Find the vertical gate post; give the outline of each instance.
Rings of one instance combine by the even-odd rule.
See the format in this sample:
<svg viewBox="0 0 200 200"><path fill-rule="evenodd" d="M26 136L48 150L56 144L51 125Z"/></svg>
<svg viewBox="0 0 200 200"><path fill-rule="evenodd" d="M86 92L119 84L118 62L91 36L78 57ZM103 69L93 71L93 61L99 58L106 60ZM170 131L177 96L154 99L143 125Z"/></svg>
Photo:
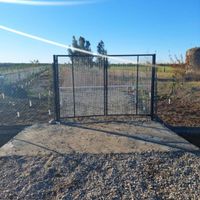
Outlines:
<svg viewBox="0 0 200 200"><path fill-rule="evenodd" d="M136 82L136 115L138 115L138 109L139 95L139 89L138 85L139 81L139 56L137 56L137 67Z"/></svg>
<svg viewBox="0 0 200 200"><path fill-rule="evenodd" d="M76 117L76 109L75 94L75 85L74 70L74 59L73 54L71 58L72 58L72 80L73 94L73 105L74 117Z"/></svg>
<svg viewBox="0 0 200 200"><path fill-rule="evenodd" d="M53 58L53 76L54 92L54 110L55 114L54 116L54 120L58 122L60 121L60 104L59 83L58 67L58 56L54 55Z"/></svg>
<svg viewBox="0 0 200 200"><path fill-rule="evenodd" d="M104 78L103 76L104 83L103 87L104 91L104 117L106 114L106 72L105 68L106 70L105 61L105 57L103 60L103 74ZM100 60L100 64L102 67L102 60Z"/></svg>
<svg viewBox="0 0 200 200"><path fill-rule="evenodd" d="M106 65L105 63L106 67L106 115L108 115L108 58L106 58Z"/></svg>
<svg viewBox="0 0 200 200"><path fill-rule="evenodd" d="M104 115L107 116L108 114L108 59L106 58L103 59L104 75Z"/></svg>
<svg viewBox="0 0 200 200"><path fill-rule="evenodd" d="M155 67L156 63L156 54L153 54L152 59L152 73L151 88L151 120L154 120L155 112L155 84L156 78L155 80L156 70L156 65Z"/></svg>

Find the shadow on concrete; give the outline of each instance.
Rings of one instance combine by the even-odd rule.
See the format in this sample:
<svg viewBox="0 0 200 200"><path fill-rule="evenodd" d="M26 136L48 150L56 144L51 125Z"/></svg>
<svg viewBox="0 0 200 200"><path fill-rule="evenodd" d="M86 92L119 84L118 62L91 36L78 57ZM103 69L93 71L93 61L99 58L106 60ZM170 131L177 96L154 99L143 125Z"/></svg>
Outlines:
<svg viewBox="0 0 200 200"><path fill-rule="evenodd" d="M160 128L152 126L143 125L143 123L140 124L140 123L132 121L125 121L121 120L123 121L119 120L120 121L116 120L118 121L114 120L104 120L106 121L91 122L75 123L73 124L88 125L97 124L106 123L121 124L132 125L140 127L148 128L152 128L157 130L166 131L166 129L164 128ZM148 124L148 121L147 122Z"/></svg>
<svg viewBox="0 0 200 200"><path fill-rule="evenodd" d="M194 127L178 126L173 126L164 122L163 120L158 117L157 116L156 121L157 121L161 123L166 127L174 132L185 139L189 142L200 148L200 127Z"/></svg>
<svg viewBox="0 0 200 200"><path fill-rule="evenodd" d="M0 126L0 147L7 143L10 140L14 137L25 128L28 126L20 125L16 125L14 126Z"/></svg>
<svg viewBox="0 0 200 200"><path fill-rule="evenodd" d="M172 148L176 150L180 150L188 152L194 152L198 151L199 152L198 150L193 150L192 151L191 146L187 146L188 142L169 141L161 141L161 139L157 137L145 136L138 136L125 133L118 132L114 131L110 131L101 129L93 128L85 126L84 125L79 123L80 124L74 123L65 123L67 122L61 124L65 125L82 129L96 131L96 132L109 134L121 137L126 137L131 139L138 140L144 142L153 143L151 144L156 144ZM165 128L164 130L166 130Z"/></svg>
<svg viewBox="0 0 200 200"><path fill-rule="evenodd" d="M61 156L65 155L57 151L46 147L42 145L31 142L26 140L18 139L15 138L14 140L26 143L34 146L38 147L47 151L51 151L49 152L57 154Z"/></svg>
<svg viewBox="0 0 200 200"><path fill-rule="evenodd" d="M125 137L136 140L144 142L146 142L163 146L172 148L176 151L180 151L193 153L195 154L200 152L199 150L192 149L188 142L181 141L167 140L163 141L158 137L154 137L146 135L132 135L125 132L112 131L106 130L103 127L99 129L100 128L87 127L88 123L82 124L84 123L66 122L65 123L61 123L64 125L77 128L99 132L99 134L104 133L120 137ZM14 140L26 143L37 147L58 155L63 156L64 154L60 152L55 149L52 149L43 145L31 142L26 140L18 139L15 138ZM2 128L1 126L0 132L2 130L6 130L8 134L9 130L10 132L10 138L6 140L7 141L14 137L18 133L23 130L26 126L15 126L13 127L6 127ZM141 125L137 125L142 127L149 128L154 128L156 127L147 126L143 126L141 122ZM167 129L162 128L161 129L161 130L165 130ZM113 123L118 123L115 121L113 121ZM126 122L122 122L120 123L124 123L128 124ZM132 123L134 126L137 124ZM106 123L104 122L98 122L101 123ZM2 134L0 134L0 135L4 135Z"/></svg>

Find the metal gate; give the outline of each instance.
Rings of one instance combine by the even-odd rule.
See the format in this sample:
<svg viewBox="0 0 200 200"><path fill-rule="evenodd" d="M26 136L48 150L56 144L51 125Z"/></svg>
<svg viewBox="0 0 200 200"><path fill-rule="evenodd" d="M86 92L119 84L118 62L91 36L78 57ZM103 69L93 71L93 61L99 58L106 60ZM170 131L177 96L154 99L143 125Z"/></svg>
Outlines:
<svg viewBox="0 0 200 200"><path fill-rule="evenodd" d="M54 73L54 83L55 105L55 119L58 121L63 118L68 118L92 116L125 115L144 115L153 117L154 113L155 73L156 54L138 54L136 55L109 55L104 58L96 56L80 55L68 56L70 55L54 55L53 69Z"/></svg>

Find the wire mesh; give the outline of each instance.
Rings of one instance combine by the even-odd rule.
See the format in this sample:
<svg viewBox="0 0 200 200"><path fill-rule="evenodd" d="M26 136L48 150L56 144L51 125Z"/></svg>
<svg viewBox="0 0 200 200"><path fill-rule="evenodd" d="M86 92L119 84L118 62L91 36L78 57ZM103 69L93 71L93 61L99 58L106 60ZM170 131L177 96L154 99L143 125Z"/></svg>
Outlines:
<svg viewBox="0 0 200 200"><path fill-rule="evenodd" d="M73 90L72 71L72 63L70 59L68 58L59 58L59 63L58 67L59 73L59 86L60 104L60 116L63 117L70 117L74 116L74 105Z"/></svg>
<svg viewBox="0 0 200 200"><path fill-rule="evenodd" d="M123 57L124 61L118 62L117 59L122 60L118 57L114 57L109 59L108 72L108 114L136 114L136 97L137 93L136 89L137 81L137 69L136 58L134 57Z"/></svg>
<svg viewBox="0 0 200 200"><path fill-rule="evenodd" d="M121 55L117 56L109 56L109 59L102 58L95 56L66 56L58 56L59 80L60 114L61 118L72 117L91 116L114 115L150 115L151 113L152 66L152 55L146 56L135 55L133 56L125 56Z"/></svg>
<svg viewBox="0 0 200 200"><path fill-rule="evenodd" d="M138 68L138 114L150 114L151 110L151 95L152 77L152 57L146 56L141 56L140 58L139 56L138 63L139 67Z"/></svg>
<svg viewBox="0 0 200 200"><path fill-rule="evenodd" d="M91 57L85 57L81 59L77 58L78 60L73 63L74 73L75 99L76 113L74 113L78 116L99 115L103 115L104 101L104 90L103 79L104 81L103 68L104 70L103 62L94 61L89 58Z"/></svg>
<svg viewBox="0 0 200 200"><path fill-rule="evenodd" d="M46 122L53 117L53 102L52 75L52 66L47 64L11 64L5 66L1 64L0 71L0 125L16 125L20 124L27 125L32 124L38 122Z"/></svg>
<svg viewBox="0 0 200 200"><path fill-rule="evenodd" d="M83 57L75 57L59 58L59 62L66 63L64 64L59 64L59 79L60 103L60 107L61 117L72 117L81 116L100 115L104 115L104 76L103 71L104 69L103 62L96 57L85 56Z"/></svg>

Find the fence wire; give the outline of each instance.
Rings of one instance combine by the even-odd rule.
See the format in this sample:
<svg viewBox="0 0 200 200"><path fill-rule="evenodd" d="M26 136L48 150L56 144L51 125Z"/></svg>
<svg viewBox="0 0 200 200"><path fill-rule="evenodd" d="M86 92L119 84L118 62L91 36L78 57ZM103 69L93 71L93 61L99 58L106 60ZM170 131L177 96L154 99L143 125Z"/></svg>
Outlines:
<svg viewBox="0 0 200 200"><path fill-rule="evenodd" d="M61 118L74 117L91 116L114 115L151 115L152 66L152 55L146 56L138 56L109 56L109 59L101 58L94 56L58 56L59 102L60 116Z"/></svg>
<svg viewBox="0 0 200 200"><path fill-rule="evenodd" d="M52 67L51 65L29 64L25 64L19 65L12 64L4 66L1 65L0 70L0 125L27 125L39 122L46 122L50 119L52 119L54 114L53 107L53 98Z"/></svg>

